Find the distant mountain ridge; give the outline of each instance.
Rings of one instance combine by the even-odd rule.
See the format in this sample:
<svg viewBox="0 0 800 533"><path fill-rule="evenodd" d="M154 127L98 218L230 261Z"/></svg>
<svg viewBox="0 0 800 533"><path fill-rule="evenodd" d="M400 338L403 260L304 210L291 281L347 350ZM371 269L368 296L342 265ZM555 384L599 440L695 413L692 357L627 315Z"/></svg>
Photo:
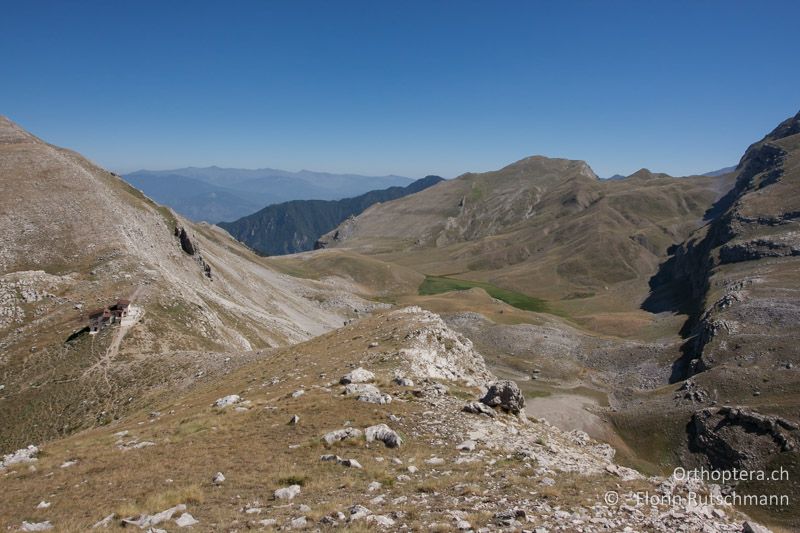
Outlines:
<svg viewBox="0 0 800 533"><path fill-rule="evenodd" d="M702 175L713 177L725 175L735 171L738 166L734 165L732 166L726 167L713 171L705 173Z"/></svg>
<svg viewBox="0 0 800 533"><path fill-rule="evenodd" d="M193 220L213 223L225 220L233 220L252 213L265 205L294 200L316 199L321 200L335 200L358 195L373 190L396 186L406 186L414 181L410 178L392 175L384 176L367 176L355 174L338 174L303 170L296 172L268 168L256 169L222 168L214 166L205 168L191 167L169 170L139 170L122 176L127 182L142 191L154 200L169 206L181 214Z"/></svg>
<svg viewBox="0 0 800 533"><path fill-rule="evenodd" d="M267 255L282 255L311 250L319 237L333 229L349 217L357 215L376 203L397 199L426 189L443 181L442 177L429 175L405 187L396 186L381 190L375 190L356 197L337 200L296 200L268 206L254 214L243 217L233 222L222 222L218 225L229 232L234 238L246 244L259 253Z"/></svg>

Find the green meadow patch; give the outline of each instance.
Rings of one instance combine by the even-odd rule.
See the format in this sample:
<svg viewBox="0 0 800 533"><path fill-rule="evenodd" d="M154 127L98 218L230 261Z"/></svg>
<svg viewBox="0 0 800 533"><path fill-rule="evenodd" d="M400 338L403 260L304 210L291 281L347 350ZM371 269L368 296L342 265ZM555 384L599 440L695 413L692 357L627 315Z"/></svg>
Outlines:
<svg viewBox="0 0 800 533"><path fill-rule="evenodd" d="M441 276L426 276L418 291L420 295L432 295L455 291L468 290L474 288L480 288L484 290L491 296L519 309L536 312L551 312L544 300L528 296L521 293L500 288L489 283L457 279Z"/></svg>

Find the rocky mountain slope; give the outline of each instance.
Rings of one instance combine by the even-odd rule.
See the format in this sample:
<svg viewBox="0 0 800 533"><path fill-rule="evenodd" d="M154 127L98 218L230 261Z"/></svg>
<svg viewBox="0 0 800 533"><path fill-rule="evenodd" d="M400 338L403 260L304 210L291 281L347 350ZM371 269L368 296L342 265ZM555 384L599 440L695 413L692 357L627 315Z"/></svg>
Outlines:
<svg viewBox="0 0 800 533"><path fill-rule="evenodd" d="M212 167L203 168L190 167L163 171L141 170L124 175L124 179L156 201L171 208L192 220L212 223L234 220L257 211L266 205L293 200L315 199L332 200L359 195L375 189L408 185L414 180L399 176L366 176L351 174L337 174L308 171L292 172L275 169L243 169Z"/></svg>
<svg viewBox="0 0 800 533"><path fill-rule="evenodd" d="M183 395L171 397L153 408L119 421L7 457L0 476L4 505L0 528L53 528L63 532L126 527L177 529L188 525L202 531L295 529L519 531L765 531L725 504L671 505L666 497L719 494L714 487L674 478L647 477L613 462L613 449L577 431L566 433L518 411L525 403L513 383L495 379L469 341L450 330L438 316L414 307L384 312L272 355ZM647 492L662 503L637 502Z"/></svg>
<svg viewBox="0 0 800 533"><path fill-rule="evenodd" d="M414 196L374 206L320 239L326 246L355 252L416 269L421 273L484 282L550 302L550 307L604 333L617 333L631 322L649 322L638 310L650 290L648 282L673 245L682 241L703 224L706 211L730 188L731 176L675 178L642 170L623 180L599 180L585 162L533 156L491 173L466 175L439 184Z"/></svg>
<svg viewBox="0 0 800 533"><path fill-rule="evenodd" d="M252 214L231 222L222 222L218 224L235 238L263 255L280 255L312 250L319 237L331 230L348 218L359 214L372 205L396 199L421 191L442 181L439 176L428 176L403 187L396 186L385 189L371 191L359 196L337 200L297 200L268 206Z"/></svg>
<svg viewBox="0 0 800 533"><path fill-rule="evenodd" d="M683 381L678 402L658 397L665 410L679 412L671 416L689 425L684 449L685 459L722 468L770 468L781 466L789 470L792 481L800 477L800 455L796 449L800 433L800 380L796 371L800 362L797 350L800 315L800 233L798 225L800 209L800 113L780 124L776 129L748 148L737 168L736 186L715 207L713 220L676 249L654 280L666 290L676 287L689 287L677 295L691 314L684 329L687 340L673 366L672 380ZM791 485L793 495L799 494L796 481Z"/></svg>
<svg viewBox="0 0 800 533"><path fill-rule="evenodd" d="M235 349L251 352L305 340L339 325L356 310L375 305L320 282L296 279L282 274L217 228L192 224L153 202L114 175L95 166L74 152L49 145L2 117L0 121L0 182L5 193L0 198L0 377L0 450L8 451L33 439L39 441L89 424L105 423L144 400L148 391L165 390L176 383L189 384L195 374L202 376L206 365L219 366L223 361L197 353ZM124 298L137 310L135 324L109 326L93 336L88 333L89 311L111 305Z"/></svg>

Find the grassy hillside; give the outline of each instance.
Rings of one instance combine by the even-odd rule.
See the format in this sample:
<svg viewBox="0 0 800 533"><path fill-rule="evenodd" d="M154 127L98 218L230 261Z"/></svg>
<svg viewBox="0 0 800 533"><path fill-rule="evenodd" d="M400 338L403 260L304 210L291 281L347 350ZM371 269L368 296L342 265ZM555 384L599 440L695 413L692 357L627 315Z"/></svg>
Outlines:
<svg viewBox="0 0 800 533"><path fill-rule="evenodd" d="M446 277L457 271L460 283L486 284L529 297L533 301L505 295L525 307L540 308L536 300L554 302L588 327L612 334L630 329L630 313L640 313L640 307L651 291L649 282L670 249L703 224L708 209L732 186L733 176L675 178L642 170L622 180L599 180L584 162L532 156L494 172L464 175L410 197L376 205L320 239L328 246L348 250L436 277ZM426 282L425 291L446 289L447 283L442 280Z"/></svg>

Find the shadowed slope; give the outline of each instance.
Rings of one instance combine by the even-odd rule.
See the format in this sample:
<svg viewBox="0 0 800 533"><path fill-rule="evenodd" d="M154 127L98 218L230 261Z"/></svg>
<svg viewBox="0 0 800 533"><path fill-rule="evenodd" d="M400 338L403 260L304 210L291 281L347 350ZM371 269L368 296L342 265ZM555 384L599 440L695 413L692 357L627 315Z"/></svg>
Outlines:
<svg viewBox="0 0 800 533"><path fill-rule="evenodd" d="M437 176L428 176L405 187L392 187L387 189L371 191L359 196L337 200L298 200L268 206L257 212L232 222L222 222L218 225L229 232L233 237L260 253L266 255L280 255L312 250L318 238L334 228L348 217L360 214L371 205L396 199L423 190L443 180Z"/></svg>

